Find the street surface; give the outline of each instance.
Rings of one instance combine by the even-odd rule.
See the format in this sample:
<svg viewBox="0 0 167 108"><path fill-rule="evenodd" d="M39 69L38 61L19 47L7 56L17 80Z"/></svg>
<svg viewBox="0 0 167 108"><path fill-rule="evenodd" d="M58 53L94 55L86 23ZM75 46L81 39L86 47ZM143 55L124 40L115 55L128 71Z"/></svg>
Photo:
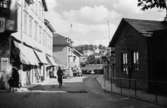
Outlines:
<svg viewBox="0 0 167 108"><path fill-rule="evenodd" d="M32 87L28 90L21 90L15 93L3 92L0 93L1 100L0 101L0 108L161 108L158 106L145 102L137 100L126 98L128 97L122 97L118 95L105 93L101 88L94 76L88 76L86 77L77 77L69 79L64 79L64 83L62 88L58 88L58 85L56 79L52 79L39 85Z"/></svg>

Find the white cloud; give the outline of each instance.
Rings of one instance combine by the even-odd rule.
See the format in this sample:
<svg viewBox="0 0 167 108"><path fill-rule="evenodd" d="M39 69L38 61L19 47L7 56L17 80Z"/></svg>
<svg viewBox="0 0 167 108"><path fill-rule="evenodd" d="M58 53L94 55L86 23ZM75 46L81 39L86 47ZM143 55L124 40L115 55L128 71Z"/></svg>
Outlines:
<svg viewBox="0 0 167 108"><path fill-rule="evenodd" d="M131 14L138 13L142 12L140 8L137 6L137 2L139 1L135 0L116 0L118 1L114 3L113 6L116 10L124 14Z"/></svg>
<svg viewBox="0 0 167 108"><path fill-rule="evenodd" d="M118 18L116 17L120 17L120 15L114 11L110 11L105 7L102 5L98 6L90 7L86 6L79 9L81 10L72 10L63 12L63 14L64 18L70 21L75 21L84 23L91 24L103 23L107 20L110 19L112 20Z"/></svg>
<svg viewBox="0 0 167 108"><path fill-rule="evenodd" d="M141 11L139 6L138 8L137 5L137 0L46 0L48 5L49 11L46 16L51 22L54 26L57 32L65 36L69 36L74 42L74 45L85 44L102 44L107 46L109 41L110 41L119 23L118 23L121 19L121 17L149 19L153 20L158 19L163 19L165 15L163 11L157 11L157 9L150 10L146 11ZM107 20L110 21L110 37L108 36L109 30L108 32ZM70 28L70 24L74 24L73 25L72 29Z"/></svg>
<svg viewBox="0 0 167 108"><path fill-rule="evenodd" d="M100 44L100 43L106 46L107 46L110 40L113 35L114 31L115 31L116 27L114 24L110 24L110 38L108 32L108 28L107 24L103 24L93 25L79 24L77 23L73 25L73 28L70 34L70 39L71 37L73 41L74 39L74 45L81 44Z"/></svg>

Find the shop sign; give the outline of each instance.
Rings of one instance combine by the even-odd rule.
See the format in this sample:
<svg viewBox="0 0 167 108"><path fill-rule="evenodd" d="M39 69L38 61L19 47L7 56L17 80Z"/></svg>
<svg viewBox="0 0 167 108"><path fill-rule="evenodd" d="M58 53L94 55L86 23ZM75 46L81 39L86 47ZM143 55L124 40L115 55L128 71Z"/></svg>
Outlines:
<svg viewBox="0 0 167 108"><path fill-rule="evenodd" d="M9 58L1 58L0 61L1 62L0 65L1 69L0 67L0 71L6 71L8 69L9 63Z"/></svg>
<svg viewBox="0 0 167 108"><path fill-rule="evenodd" d="M5 18L1 17L0 18L0 33L4 32L5 30Z"/></svg>

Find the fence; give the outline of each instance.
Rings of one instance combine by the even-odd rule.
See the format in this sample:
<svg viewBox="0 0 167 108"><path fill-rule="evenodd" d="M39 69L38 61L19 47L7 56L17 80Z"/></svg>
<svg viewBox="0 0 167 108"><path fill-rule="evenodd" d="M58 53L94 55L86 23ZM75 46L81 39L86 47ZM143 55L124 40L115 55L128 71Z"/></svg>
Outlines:
<svg viewBox="0 0 167 108"><path fill-rule="evenodd" d="M119 78L113 77L115 78L111 78L110 83L110 91L121 95L124 96L132 97L138 99L145 101L146 101L163 106L167 107L167 82L153 81L139 80L133 79Z"/></svg>

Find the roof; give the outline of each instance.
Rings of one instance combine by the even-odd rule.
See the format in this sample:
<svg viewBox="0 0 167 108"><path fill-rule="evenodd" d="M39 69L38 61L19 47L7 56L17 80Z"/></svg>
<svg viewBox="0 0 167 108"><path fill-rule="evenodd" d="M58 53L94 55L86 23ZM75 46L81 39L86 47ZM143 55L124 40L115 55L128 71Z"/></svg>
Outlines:
<svg viewBox="0 0 167 108"><path fill-rule="evenodd" d="M78 55L78 56L82 56L82 55L79 51L74 48L73 47L73 51L72 49L73 53L74 53Z"/></svg>
<svg viewBox="0 0 167 108"><path fill-rule="evenodd" d="M46 1L45 0L41 0L43 5L44 11L48 11L47 4L46 6ZM33 4L34 2L34 0L24 0L29 4ZM14 0L12 0L12 1L13 1Z"/></svg>
<svg viewBox="0 0 167 108"><path fill-rule="evenodd" d="M71 41L71 39L69 39L69 38L57 33L55 33L53 37L53 45L56 46L70 46L70 42L68 42L68 40Z"/></svg>
<svg viewBox="0 0 167 108"><path fill-rule="evenodd" d="M45 24L52 33L55 33L56 31L52 24L46 19L44 20L45 22L44 21Z"/></svg>
<svg viewBox="0 0 167 108"><path fill-rule="evenodd" d="M127 19L123 19L138 31L138 32L143 33L156 31L164 29L167 29L167 23L163 22L165 21L160 21L146 20L133 19L129 19L125 18Z"/></svg>
<svg viewBox="0 0 167 108"><path fill-rule="evenodd" d="M43 0L42 1L44 8L45 11L48 11L47 4L46 6L46 2L47 1Z"/></svg>
<svg viewBox="0 0 167 108"><path fill-rule="evenodd" d="M157 21L149 20L133 19L123 18L120 23L109 45L109 46L113 46L116 42L118 39L120 35L118 34L120 33L123 28L124 30L123 26L128 24L129 25L135 29L138 33L142 34L142 36L148 37L152 36L152 34L156 31L167 29L167 23L163 21Z"/></svg>

